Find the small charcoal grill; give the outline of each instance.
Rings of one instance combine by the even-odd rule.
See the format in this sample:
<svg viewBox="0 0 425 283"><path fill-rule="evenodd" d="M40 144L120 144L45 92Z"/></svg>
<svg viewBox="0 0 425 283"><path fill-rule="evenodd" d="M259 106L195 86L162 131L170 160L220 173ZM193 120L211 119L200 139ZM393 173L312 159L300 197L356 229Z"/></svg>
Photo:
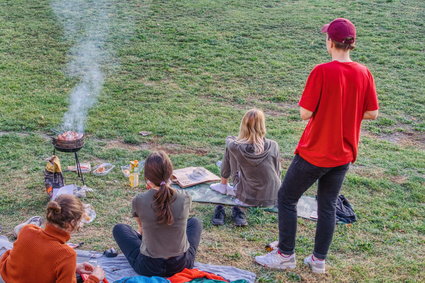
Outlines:
<svg viewBox="0 0 425 283"><path fill-rule="evenodd" d="M53 156L56 150L63 152L75 153L74 154L76 162L77 173L81 180L84 186L85 184L84 179L77 153L84 145L84 141L85 135L83 134L69 131L59 134L52 138L52 143L54 147Z"/></svg>
<svg viewBox="0 0 425 283"><path fill-rule="evenodd" d="M52 143L54 146L56 150L63 152L76 152L80 150L84 145L84 135L80 133L78 138L68 140L60 139L59 136L55 137L52 138Z"/></svg>

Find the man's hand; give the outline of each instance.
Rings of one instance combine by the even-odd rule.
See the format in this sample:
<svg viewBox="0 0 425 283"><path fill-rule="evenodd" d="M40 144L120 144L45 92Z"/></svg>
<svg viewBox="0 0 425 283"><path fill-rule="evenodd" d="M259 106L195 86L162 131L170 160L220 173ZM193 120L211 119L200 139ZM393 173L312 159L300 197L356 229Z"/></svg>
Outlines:
<svg viewBox="0 0 425 283"><path fill-rule="evenodd" d="M306 109L302 107L300 107L300 116L302 120L307 120L311 118L313 114L313 112Z"/></svg>
<svg viewBox="0 0 425 283"><path fill-rule="evenodd" d="M377 119L379 110L375 110L373 111L366 111L364 114L363 119L368 120L373 120Z"/></svg>

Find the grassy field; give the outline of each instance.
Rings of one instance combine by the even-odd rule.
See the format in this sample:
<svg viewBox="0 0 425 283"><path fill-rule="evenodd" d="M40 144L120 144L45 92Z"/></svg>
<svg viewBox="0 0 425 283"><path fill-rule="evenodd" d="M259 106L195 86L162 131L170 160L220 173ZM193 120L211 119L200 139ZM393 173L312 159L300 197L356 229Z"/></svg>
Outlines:
<svg viewBox="0 0 425 283"><path fill-rule="evenodd" d="M264 245L277 239L277 215L253 208L248 211L249 227L236 229L230 222L223 227L214 227L210 223L214 205L195 204L193 214L204 220L204 230L197 260L206 263L231 265L255 272L259 282L327 281L348 282L423 282L425 278L425 86L425 47L423 40L425 29L425 2L421 0L334 1L181 0L117 1L115 13L127 13L134 23L124 39L116 32L108 44L114 49L118 65L108 68L105 85L98 102L90 111L86 130L88 137L86 145L80 153L80 159L93 165L103 162L125 165L129 160L145 158L151 149L165 149L170 155L175 167L203 166L217 173L216 161L222 159L225 136L237 133L240 120L244 112L254 106L263 109L267 116L268 137L279 142L282 158L282 167L286 170L292 158L294 149L305 125L298 117L297 103L308 74L315 65L329 60L319 27L337 17L348 17L358 26L358 44L351 58L368 66L375 77L381 107L379 120L364 123L358 160L351 168L344 183L342 192L354 206L359 219L353 226L337 226L328 261L329 269L326 275L314 275L299 262L297 269L286 272L264 269L253 262L253 256L264 253ZM32 215L43 215L47 199L43 187L44 159L53 152L49 137L51 130L59 125L68 106L68 94L77 81L67 77L64 71L69 58L68 51L74 42L64 39L64 31L51 9L49 1L1 0L0 5L0 213L1 235L8 235L15 225ZM130 189L125 178L117 168L105 177L86 176L86 183L95 190L84 201L93 205L97 213L97 219L72 237L74 242L85 241L85 248L101 251L115 245L111 235L113 224L120 222L135 224L130 216L130 201L139 190ZM299 219L296 252L300 261L312 251L315 223ZM72 155L59 154L64 166L73 164ZM69 184L78 180L73 173L65 173L66 180ZM141 130L154 132L145 138L137 134ZM316 194L313 187L307 194Z"/></svg>

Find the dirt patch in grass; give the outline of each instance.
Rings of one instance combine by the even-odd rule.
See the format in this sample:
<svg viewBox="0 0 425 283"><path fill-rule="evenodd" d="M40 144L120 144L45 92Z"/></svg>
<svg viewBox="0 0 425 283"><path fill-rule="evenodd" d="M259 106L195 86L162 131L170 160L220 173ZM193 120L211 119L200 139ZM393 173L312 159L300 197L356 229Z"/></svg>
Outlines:
<svg viewBox="0 0 425 283"><path fill-rule="evenodd" d="M412 130L407 130L404 132L396 132L388 134L383 134L379 135L371 133L367 131L363 131L362 134L363 135L371 138L383 140L399 145L405 147L413 147L423 149L425 149L425 132L416 131Z"/></svg>
<svg viewBox="0 0 425 283"><path fill-rule="evenodd" d="M47 140L51 140L52 138L52 136L44 133L36 132L31 133L25 132L16 132L0 131L0 137L3 136L8 135L12 135L12 134L16 135L20 137L24 137L29 136L32 134L38 135L43 138Z"/></svg>
<svg viewBox="0 0 425 283"><path fill-rule="evenodd" d="M151 142L136 144L138 145L125 143L121 141L117 140L106 141L106 149L116 148L123 149L131 151L144 150L154 151L155 150L162 150L171 155L178 154L193 154L199 156L203 156L208 155L209 151L203 148L191 148L171 143L159 144L155 142Z"/></svg>
<svg viewBox="0 0 425 283"><path fill-rule="evenodd" d="M361 165L353 164L350 169L351 172L349 173L353 173L363 177L371 178L375 179L379 179L387 177L385 174L385 170L383 168L375 167L373 168L369 166L365 166Z"/></svg>
<svg viewBox="0 0 425 283"><path fill-rule="evenodd" d="M181 90L181 89L178 84L169 79L157 80L150 80L146 78L140 78L138 81L144 85L146 86L153 87L165 86L175 90Z"/></svg>
<svg viewBox="0 0 425 283"><path fill-rule="evenodd" d="M359 165L353 164L350 169L351 173L353 173L360 176L372 179L388 179L392 182L399 184L404 184L408 180L408 176L396 175L392 175L386 174L384 168Z"/></svg>
<svg viewBox="0 0 425 283"><path fill-rule="evenodd" d="M287 106L283 106L282 111L276 110L270 110L272 109L264 110L264 111L267 116L277 117L280 116L288 116L288 113L283 111L288 108L283 108Z"/></svg>
<svg viewBox="0 0 425 283"><path fill-rule="evenodd" d="M270 103L268 102L261 101L260 99L253 97L255 98L247 98L245 104L241 104L233 103L233 107L237 109L246 111L250 109L255 107L256 108L262 109L266 116L275 117L284 116L288 116L289 114L287 110L288 109L295 109L298 107L296 104L288 103L280 102L282 103L273 103L273 107L270 107Z"/></svg>
<svg viewBox="0 0 425 283"><path fill-rule="evenodd" d="M123 149L131 151L137 151L141 149L142 148L138 145L131 144L125 143L121 141L116 140L112 140L107 142L105 148L108 149L116 148Z"/></svg>
<svg viewBox="0 0 425 283"><path fill-rule="evenodd" d="M404 176L390 176L390 180L395 183L399 184L403 184L407 182L406 181L408 180L408 177Z"/></svg>
<svg viewBox="0 0 425 283"><path fill-rule="evenodd" d="M178 145L177 145L167 144L169 145L165 145L154 147L155 150L162 150L172 155L175 154L193 154L199 156L204 156L208 154L209 153L207 150L199 148L193 148L191 149L186 147L182 147Z"/></svg>
<svg viewBox="0 0 425 283"><path fill-rule="evenodd" d="M409 132L398 132L386 135L380 136L381 139L404 146L416 147L417 148L425 149L425 132L411 131L407 131Z"/></svg>
<svg viewBox="0 0 425 283"><path fill-rule="evenodd" d="M93 139L93 140L107 143L103 148L110 149L116 148L130 151L147 150L153 151L154 150L162 150L170 154L193 154L199 156L205 156L210 152L204 148L191 148L184 146L178 144L170 143L159 144L159 139L155 137L154 141L150 142L143 143L137 144L131 144L118 140L109 140ZM15 134L22 137L28 136L32 133L18 132L12 132L0 131L0 136ZM49 141L52 137L44 133L33 133Z"/></svg>

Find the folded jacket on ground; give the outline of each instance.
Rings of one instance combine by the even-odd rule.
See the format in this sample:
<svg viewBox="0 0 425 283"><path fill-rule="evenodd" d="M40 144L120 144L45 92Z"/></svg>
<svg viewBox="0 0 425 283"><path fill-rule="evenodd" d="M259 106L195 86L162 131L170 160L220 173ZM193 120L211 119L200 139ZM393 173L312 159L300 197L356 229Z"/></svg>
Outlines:
<svg viewBox="0 0 425 283"><path fill-rule="evenodd" d="M180 272L168 278L168 281L169 279L171 283L180 283L189 282L197 278L204 278L217 280L225 282L229 282L222 277L211 273L210 273L198 270L199 269L189 269L185 268Z"/></svg>

